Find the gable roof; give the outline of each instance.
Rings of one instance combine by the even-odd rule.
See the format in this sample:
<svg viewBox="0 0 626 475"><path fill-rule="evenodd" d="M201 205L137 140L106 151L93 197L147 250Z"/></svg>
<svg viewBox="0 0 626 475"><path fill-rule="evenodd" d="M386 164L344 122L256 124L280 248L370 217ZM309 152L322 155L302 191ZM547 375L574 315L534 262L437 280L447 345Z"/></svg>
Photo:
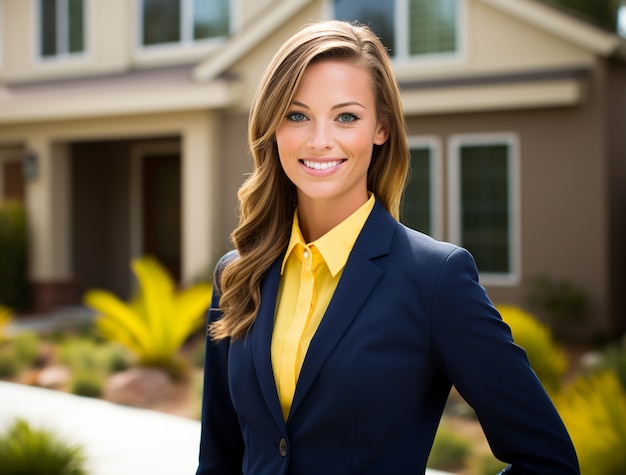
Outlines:
<svg viewBox="0 0 626 475"><path fill-rule="evenodd" d="M593 53L605 57L617 57L626 61L626 40L615 33L608 32L592 24L537 0L475 0L539 28ZM197 81L207 81L215 78L222 74L235 63L311 2L313 0L283 0L232 38L223 49L196 65L192 72L193 78Z"/></svg>
<svg viewBox="0 0 626 475"><path fill-rule="evenodd" d="M626 40L618 35L604 30L575 16L537 0L478 0L483 3L533 25L582 48L604 57L616 56L626 61Z"/></svg>
<svg viewBox="0 0 626 475"><path fill-rule="evenodd" d="M243 29L241 33L232 37L223 49L197 65L191 73L195 81L207 81L215 78L224 72L237 61L245 55L283 24L309 4L313 0L283 0L268 10L265 14L251 23L249 27Z"/></svg>

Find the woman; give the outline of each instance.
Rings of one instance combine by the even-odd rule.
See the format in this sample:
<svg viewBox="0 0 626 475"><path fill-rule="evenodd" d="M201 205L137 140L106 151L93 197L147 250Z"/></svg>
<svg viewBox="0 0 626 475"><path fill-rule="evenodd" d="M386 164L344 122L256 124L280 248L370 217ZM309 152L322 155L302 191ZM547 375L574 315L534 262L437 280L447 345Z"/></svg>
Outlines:
<svg viewBox="0 0 626 475"><path fill-rule="evenodd" d="M465 249L433 240L398 223L399 207L409 163L406 129L398 90L385 49L368 28L332 20L307 26L286 42L269 65L253 103L250 119L249 141L256 168L240 190L241 222L232 235L236 250L226 255L217 266L206 353L199 474L298 475L342 474L375 475L422 474L452 383L476 412L496 457L510 464L507 474L578 474L576 454L560 418L528 364L525 352L512 343L511 334L480 285L474 261Z"/></svg>

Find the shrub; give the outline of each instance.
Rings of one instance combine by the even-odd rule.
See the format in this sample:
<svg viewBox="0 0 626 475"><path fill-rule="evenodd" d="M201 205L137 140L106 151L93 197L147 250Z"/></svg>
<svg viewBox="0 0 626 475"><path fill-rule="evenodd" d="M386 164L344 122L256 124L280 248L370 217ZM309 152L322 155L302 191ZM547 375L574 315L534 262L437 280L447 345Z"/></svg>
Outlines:
<svg viewBox="0 0 626 475"><path fill-rule="evenodd" d="M96 398L100 397L102 395L105 383L105 378L101 373L83 370L75 373L72 377L69 386L69 391L73 394L81 396Z"/></svg>
<svg viewBox="0 0 626 475"><path fill-rule="evenodd" d="M16 419L8 429L4 435L0 435L0 470L3 475L49 475L53 474L66 475L86 475L86 458L83 447L79 445L69 445L58 438L53 432L42 429L34 429L24 419Z"/></svg>
<svg viewBox="0 0 626 475"><path fill-rule="evenodd" d="M558 281L551 278L546 275L538 275L529 280L529 291L527 295L527 299L531 308L544 313L555 331L562 331L566 329L564 325L571 325L571 321L581 322L586 316L586 312L588 304L588 297L584 290L565 280Z"/></svg>
<svg viewBox="0 0 626 475"><path fill-rule="evenodd" d="M178 354L186 339L204 323L203 314L210 304L211 294L211 285L207 283L196 284L182 291L177 291L169 274L154 258L146 257L132 261L132 268L140 284L140 294L129 304L123 302L110 292L102 290L89 290L84 297L84 302L100 314L96 320L96 325L103 337L108 340L117 342L127 348L138 357L138 363L143 366L162 368L175 377L181 376L183 366Z"/></svg>
<svg viewBox="0 0 626 475"><path fill-rule="evenodd" d="M24 309L28 307L29 299L28 270L28 248L26 214L23 204L16 202L5 202L0 204L0 301L16 309Z"/></svg>
<svg viewBox="0 0 626 475"><path fill-rule="evenodd" d="M60 362L66 365L74 371L88 371L106 374L128 368L131 363L129 354L122 348L116 344L108 343L99 343L90 338L71 338L60 343L58 351L58 358Z"/></svg>
<svg viewBox="0 0 626 475"><path fill-rule="evenodd" d="M620 380L624 388L626 388L626 337L622 340L621 345L615 345L609 346L602 351L600 355L600 359L596 367L591 369L596 371L609 370L614 371Z"/></svg>
<svg viewBox="0 0 626 475"><path fill-rule="evenodd" d="M551 391L557 390L567 369L568 361L565 353L553 338L548 326L541 323L532 315L517 307L511 306L497 306L504 321L510 326L514 341L526 351L528 358L533 369L546 388Z"/></svg>
<svg viewBox="0 0 626 475"><path fill-rule="evenodd" d="M427 464L431 468L442 470L451 470L462 466L469 455L471 451L471 442L466 438L457 434L448 426L443 423L439 428L436 434Z"/></svg>
<svg viewBox="0 0 626 475"><path fill-rule="evenodd" d="M37 334L30 332L24 332L18 334L12 338L11 343L14 349L16 359L24 366L30 366L34 364L39 355L39 338Z"/></svg>
<svg viewBox="0 0 626 475"><path fill-rule="evenodd" d="M581 471L584 475L622 475L626 466L626 409L626 392L613 371L605 371L586 377L580 377L555 398L555 403L572 439L578 455Z"/></svg>
<svg viewBox="0 0 626 475"><path fill-rule="evenodd" d="M472 475L490 475L499 474L507 465L494 457L491 453L481 453L473 456L470 462L471 471Z"/></svg>
<svg viewBox="0 0 626 475"><path fill-rule="evenodd" d="M18 374L21 369L21 364L15 356L15 352L13 346L8 344L0 344L0 378L12 378Z"/></svg>

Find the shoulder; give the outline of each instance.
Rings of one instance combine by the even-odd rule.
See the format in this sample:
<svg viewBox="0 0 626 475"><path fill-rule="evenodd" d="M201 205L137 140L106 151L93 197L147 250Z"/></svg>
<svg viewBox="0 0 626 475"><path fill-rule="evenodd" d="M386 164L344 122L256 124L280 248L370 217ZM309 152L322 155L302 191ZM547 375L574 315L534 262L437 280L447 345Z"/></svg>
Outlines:
<svg viewBox="0 0 626 475"><path fill-rule="evenodd" d="M221 276L224 269L231 263L238 259L239 255L237 250L231 250L224 254L218 261L215 267L214 272L213 281L217 291L221 294Z"/></svg>
<svg viewBox="0 0 626 475"><path fill-rule="evenodd" d="M449 242L441 241L421 232L408 227L397 221L395 236L396 246L406 247L411 251L418 254L422 258L426 258L438 260L445 260L455 253L466 254L470 254L463 248Z"/></svg>

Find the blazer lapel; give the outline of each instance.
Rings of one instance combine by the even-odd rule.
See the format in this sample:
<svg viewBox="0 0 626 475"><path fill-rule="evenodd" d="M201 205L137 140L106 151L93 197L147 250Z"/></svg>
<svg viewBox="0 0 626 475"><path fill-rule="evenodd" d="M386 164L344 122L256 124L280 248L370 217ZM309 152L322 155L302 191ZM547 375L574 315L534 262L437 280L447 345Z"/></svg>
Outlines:
<svg viewBox="0 0 626 475"><path fill-rule="evenodd" d="M300 373L289 417L294 413L333 349L339 342L381 277L383 272L371 259L388 254L397 223L378 201L375 206L358 238L346 264L340 281L315 335L311 342Z"/></svg>
<svg viewBox="0 0 626 475"><path fill-rule="evenodd" d="M271 343L275 311L276 300L280 278L281 257L271 266L263 282L261 290L261 304L251 333L253 358L258 380L267 406L275 419L279 427L284 427L284 421L277 392L271 360Z"/></svg>

